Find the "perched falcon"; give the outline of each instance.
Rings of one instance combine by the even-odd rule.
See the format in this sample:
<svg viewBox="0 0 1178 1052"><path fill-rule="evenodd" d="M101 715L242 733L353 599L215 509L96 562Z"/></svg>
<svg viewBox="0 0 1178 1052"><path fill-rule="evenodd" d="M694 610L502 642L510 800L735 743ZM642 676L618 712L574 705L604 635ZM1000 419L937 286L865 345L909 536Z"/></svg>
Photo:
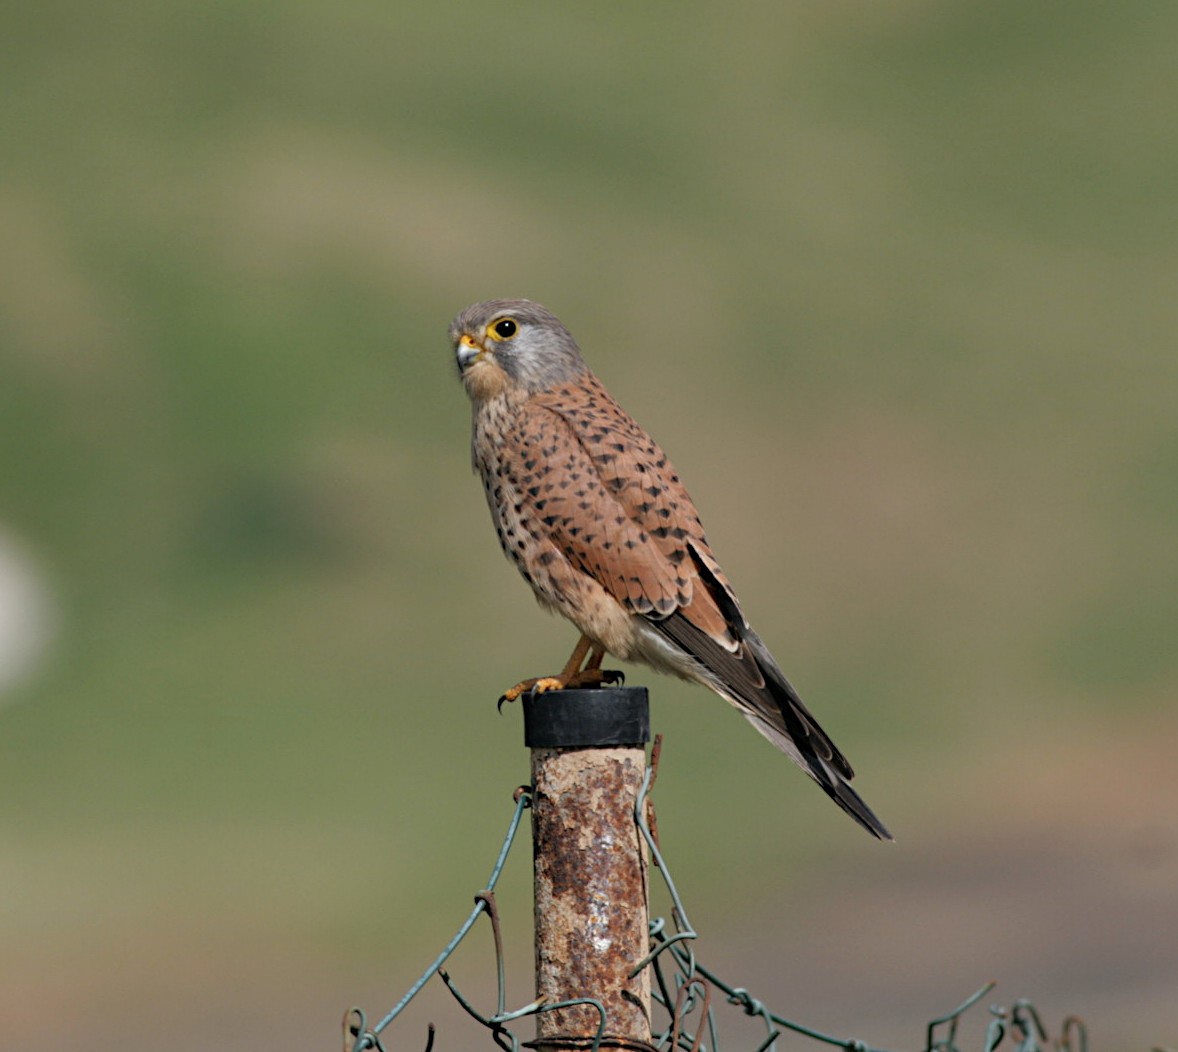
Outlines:
<svg viewBox="0 0 1178 1052"><path fill-rule="evenodd" d="M551 312L531 301L504 299L475 304L456 316L449 330L461 378L473 406L472 462L480 475L502 548L535 592L539 604L566 617L581 631L581 639L561 674L520 683L505 696L512 699L526 689L547 690L602 681L601 663L605 652L705 685L736 707L754 727L809 774L843 810L879 839L892 839L886 828L851 787L852 767L811 715L743 614L731 587L712 552L691 499L666 455L649 435L622 410L585 363L573 337Z"/></svg>

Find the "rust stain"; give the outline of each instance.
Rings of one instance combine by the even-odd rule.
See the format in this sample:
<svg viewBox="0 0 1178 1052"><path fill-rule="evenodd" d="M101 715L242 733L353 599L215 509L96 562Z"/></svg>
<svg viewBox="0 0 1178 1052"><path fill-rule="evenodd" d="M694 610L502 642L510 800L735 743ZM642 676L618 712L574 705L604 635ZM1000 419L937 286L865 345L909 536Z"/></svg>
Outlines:
<svg viewBox="0 0 1178 1052"><path fill-rule="evenodd" d="M631 979L628 975L649 949L645 852L633 819L633 808L645 769L645 752L640 748L598 748L573 750L533 749L534 794L532 812L535 872L537 995L551 1002L592 996L602 1002L607 1014L607 1032L616 1047L639 1048L650 1041L648 972ZM593 1006L582 1005L540 1014L537 1018L537 1044L543 1047L576 1047L562 1042L577 1042L596 1033L600 1015Z"/></svg>

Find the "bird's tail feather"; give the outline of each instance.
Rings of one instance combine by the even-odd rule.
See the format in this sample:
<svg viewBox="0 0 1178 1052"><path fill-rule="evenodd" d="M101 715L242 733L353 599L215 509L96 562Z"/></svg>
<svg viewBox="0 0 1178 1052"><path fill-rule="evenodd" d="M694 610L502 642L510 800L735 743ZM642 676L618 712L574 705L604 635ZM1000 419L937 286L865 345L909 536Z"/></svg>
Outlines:
<svg viewBox="0 0 1178 1052"><path fill-rule="evenodd" d="M651 627L692 659L691 671L675 670L710 687L736 707L755 728L810 775L840 807L877 838L891 840L890 833L848 783L854 774L852 767L811 714L755 632L745 623L733 603L731 623L741 642L734 651L697 627L680 610L665 618L651 619Z"/></svg>
<svg viewBox="0 0 1178 1052"><path fill-rule="evenodd" d="M737 704L740 711L757 730L781 751L787 755L821 787L833 801L862 827L881 840L892 841L893 837L886 827L840 772L811 751L803 751L794 739L765 717L763 713L744 704Z"/></svg>
<svg viewBox="0 0 1178 1052"><path fill-rule="evenodd" d="M763 674L767 691L771 694L781 719L781 727L761 714L746 714L757 728L799 764L840 807L867 830L880 839L890 841L894 839L885 826L849 783L854 774L850 764L805 706L798 693L786 678L759 637L749 628L743 636Z"/></svg>
<svg viewBox="0 0 1178 1052"><path fill-rule="evenodd" d="M827 770L822 773L831 777L822 777L816 771L813 775L818 783L835 802L841 808L865 829L881 840L893 841L894 837L848 782L836 773ZM815 765L811 764L811 772Z"/></svg>

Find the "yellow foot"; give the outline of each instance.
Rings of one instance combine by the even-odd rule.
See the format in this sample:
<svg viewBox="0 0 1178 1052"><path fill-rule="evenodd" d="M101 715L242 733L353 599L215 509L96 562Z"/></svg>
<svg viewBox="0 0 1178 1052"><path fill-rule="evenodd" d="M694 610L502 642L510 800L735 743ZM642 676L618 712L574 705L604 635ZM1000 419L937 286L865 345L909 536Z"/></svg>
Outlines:
<svg viewBox="0 0 1178 1052"><path fill-rule="evenodd" d="M564 688L565 682L559 677L552 676L526 679L509 688L500 697L497 704L500 709L504 703L510 703L516 701L522 694L532 691L540 693Z"/></svg>
<svg viewBox="0 0 1178 1052"><path fill-rule="evenodd" d="M605 684L624 683L624 675L621 671L590 668L578 672L566 678L562 676L549 676L526 679L508 689L498 700L497 707L501 709L503 704L513 702L526 692L537 694L552 691L585 687L599 687Z"/></svg>

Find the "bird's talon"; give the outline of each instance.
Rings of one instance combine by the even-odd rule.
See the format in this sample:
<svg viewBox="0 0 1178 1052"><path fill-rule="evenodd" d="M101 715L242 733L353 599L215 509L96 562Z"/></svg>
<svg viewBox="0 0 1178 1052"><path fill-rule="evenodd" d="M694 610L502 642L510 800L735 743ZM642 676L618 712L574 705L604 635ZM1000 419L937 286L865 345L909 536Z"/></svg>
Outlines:
<svg viewBox="0 0 1178 1052"><path fill-rule="evenodd" d="M497 709L501 712L503 704L515 702L521 695L530 690L539 681L533 678L524 680L507 689L499 698L497 704Z"/></svg>
<svg viewBox="0 0 1178 1052"><path fill-rule="evenodd" d="M596 668L588 668L580 671L566 678L564 673L558 676L539 677L525 680L508 689L498 698L497 709L501 714L503 704L515 702L524 694L534 696L551 691L587 687L598 688L604 685L624 684L625 678L621 671Z"/></svg>
<svg viewBox="0 0 1178 1052"><path fill-rule="evenodd" d="M564 689L565 683L563 679L556 677L539 677L524 680L505 691L498 700L497 709L500 713L504 704L514 702L526 693L533 696L547 691Z"/></svg>
<svg viewBox="0 0 1178 1052"><path fill-rule="evenodd" d="M565 684L565 689L582 688L600 688L604 686L624 683L624 675L621 671L596 668L587 668L569 677Z"/></svg>

